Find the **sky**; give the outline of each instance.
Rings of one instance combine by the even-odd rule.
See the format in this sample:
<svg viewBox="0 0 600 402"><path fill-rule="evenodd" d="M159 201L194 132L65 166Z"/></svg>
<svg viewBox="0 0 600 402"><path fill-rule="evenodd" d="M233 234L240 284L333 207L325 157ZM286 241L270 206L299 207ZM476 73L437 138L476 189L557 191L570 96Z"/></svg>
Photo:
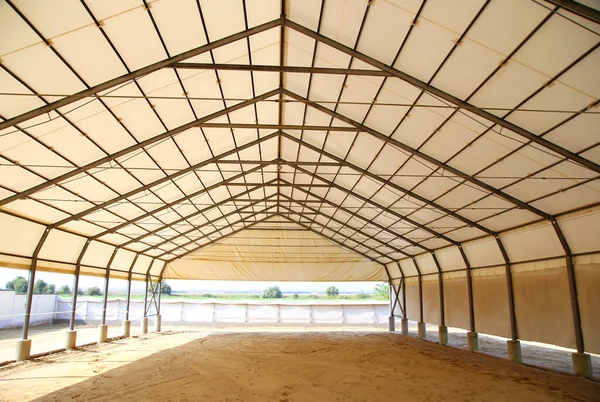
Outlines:
<svg viewBox="0 0 600 402"><path fill-rule="evenodd" d="M279 286L282 292L323 292L325 288L332 285L337 287L341 293L349 292L354 293L362 292L371 293L378 282L269 282L247 281L209 281L187 280L167 280L173 291L188 292L259 292L269 286ZM38 271L35 279L41 279L50 284L54 284L57 289L66 284L72 289L73 281L73 275ZM28 270L13 269L0 267L0 288L5 288L6 283L18 276L28 277ZM100 277L80 276L79 287L84 290L94 286L103 288L104 279ZM109 283L109 292L121 292L127 290L127 280L112 279ZM145 288L144 282L132 281L132 292L143 292Z"/></svg>

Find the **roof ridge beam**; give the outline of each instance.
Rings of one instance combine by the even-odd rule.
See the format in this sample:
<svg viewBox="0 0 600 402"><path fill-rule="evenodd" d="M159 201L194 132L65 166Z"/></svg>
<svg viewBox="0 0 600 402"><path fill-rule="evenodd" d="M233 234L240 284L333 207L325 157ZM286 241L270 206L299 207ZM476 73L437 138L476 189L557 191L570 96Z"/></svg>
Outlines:
<svg viewBox="0 0 600 402"><path fill-rule="evenodd" d="M357 69L330 68L322 67L291 66L244 64L230 64L208 63L174 63L166 67L178 69L213 70L251 71L266 72L304 73L315 74L342 75L374 76L393 77L391 73L379 70Z"/></svg>
<svg viewBox="0 0 600 402"><path fill-rule="evenodd" d="M579 2L571 0L545 0L545 1L561 8L577 15L595 23L600 24L600 11L587 6Z"/></svg>
<svg viewBox="0 0 600 402"><path fill-rule="evenodd" d="M600 173L600 165L568 150L502 118L495 115L473 105L401 71L394 68L338 42L288 19L284 19L284 25L314 39L375 67L383 71L393 74L393 76L444 100L467 110L498 125L510 130L523 137L593 171Z"/></svg>
<svg viewBox="0 0 600 402"><path fill-rule="evenodd" d="M171 65L196 56L213 50L241 39L263 32L283 24L283 18L276 19L237 33L185 52L154 63L124 75L107 81L38 108L11 118L0 123L0 130L14 126L25 121L50 112L102 91L143 76Z"/></svg>
<svg viewBox="0 0 600 402"><path fill-rule="evenodd" d="M385 180L377 175L362 168L315 146L288 134L284 132L282 135L286 138L296 142L302 146L304 146L329 158L335 160L340 164L356 171L362 174L380 182L406 194L451 216L490 235L495 235L497 233L451 210L421 196L401 186L391 182L391 179Z"/></svg>
<svg viewBox="0 0 600 402"><path fill-rule="evenodd" d="M353 125L362 131L372 135L377 138L441 168L448 171L485 190L523 209L525 209L547 220L551 219L550 215L486 183L440 161L428 155L405 144L357 122L345 116L326 108L288 90L283 89L284 94L301 101L307 105L345 122Z"/></svg>

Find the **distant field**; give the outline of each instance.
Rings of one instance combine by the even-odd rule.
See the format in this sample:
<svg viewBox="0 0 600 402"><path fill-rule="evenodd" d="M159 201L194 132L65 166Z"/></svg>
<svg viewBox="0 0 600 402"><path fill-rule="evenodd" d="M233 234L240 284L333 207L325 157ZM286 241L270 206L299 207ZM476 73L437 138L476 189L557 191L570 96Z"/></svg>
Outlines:
<svg viewBox="0 0 600 402"><path fill-rule="evenodd" d="M162 300L224 300L280 300L291 301L295 300L312 301L337 301L341 300L348 301L364 302L373 301L381 301L384 299L379 299L367 294L343 294L336 297L330 297L323 295L297 295L297 297L285 293L282 299L262 299L259 294L234 294L230 293L222 294L211 294L207 293L199 294L191 294L187 293L185 294L161 295ZM109 298L126 298L126 293L115 293L109 292ZM143 299L144 295L139 293L132 293L131 299ZM104 296L95 296L81 295L77 298L101 298ZM58 296L65 298L71 298L70 294Z"/></svg>

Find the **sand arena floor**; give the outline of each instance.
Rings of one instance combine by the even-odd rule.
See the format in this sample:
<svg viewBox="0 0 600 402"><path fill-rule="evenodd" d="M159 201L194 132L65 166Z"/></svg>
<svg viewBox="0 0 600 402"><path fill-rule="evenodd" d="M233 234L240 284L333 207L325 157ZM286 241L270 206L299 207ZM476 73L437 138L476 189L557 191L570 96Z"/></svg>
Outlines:
<svg viewBox="0 0 600 402"><path fill-rule="evenodd" d="M218 333L172 332L119 340L110 343L46 357L0 368L0 400L7 401L37 400L42 401L135 401L139 400L176 401L400 401L515 401L600 400L600 383L571 376L513 364L506 361L441 346L414 338L385 333L346 332L312 333Z"/></svg>

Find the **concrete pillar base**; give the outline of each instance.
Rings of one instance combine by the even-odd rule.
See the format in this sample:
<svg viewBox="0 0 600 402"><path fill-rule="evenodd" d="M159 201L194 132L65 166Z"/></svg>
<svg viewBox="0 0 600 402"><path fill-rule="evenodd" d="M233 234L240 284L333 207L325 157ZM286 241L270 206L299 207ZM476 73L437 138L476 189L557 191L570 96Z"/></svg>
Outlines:
<svg viewBox="0 0 600 402"><path fill-rule="evenodd" d="M154 318L156 318L155 325L155 331L157 332L161 332L161 315L158 315Z"/></svg>
<svg viewBox="0 0 600 402"><path fill-rule="evenodd" d="M108 325L101 325L103 324L99 325L99 334L98 343L102 343L106 342L107 338L107 335Z"/></svg>
<svg viewBox="0 0 600 402"><path fill-rule="evenodd" d="M402 319L401 322L401 327L402 335L408 335L408 320L406 319Z"/></svg>
<svg viewBox="0 0 600 402"><path fill-rule="evenodd" d="M130 336L130 332L131 322L132 321L126 320L122 322L123 337L128 337Z"/></svg>
<svg viewBox="0 0 600 402"><path fill-rule="evenodd" d="M478 333L474 332L469 332L467 333L468 343L468 350L472 352L474 351L478 351L479 349L479 344Z"/></svg>
<svg viewBox="0 0 600 402"><path fill-rule="evenodd" d="M394 316L390 316L389 318L389 322L388 327L390 332L394 332L395 330L395 318Z"/></svg>
<svg viewBox="0 0 600 402"><path fill-rule="evenodd" d="M70 349L74 349L76 345L77 331L75 330L68 330L66 331L65 332L65 349L70 350Z"/></svg>
<svg viewBox="0 0 600 402"><path fill-rule="evenodd" d="M587 378L591 378L593 375L593 370L591 362L591 356L586 353L572 353L572 360L573 368L575 375Z"/></svg>
<svg viewBox="0 0 600 402"><path fill-rule="evenodd" d="M22 339L17 341L16 350L16 361L21 361L28 360L30 359L31 343L31 339Z"/></svg>
<svg viewBox="0 0 600 402"><path fill-rule="evenodd" d="M142 334L146 334L148 331L148 317L143 317L140 322L140 326Z"/></svg>
<svg viewBox="0 0 600 402"><path fill-rule="evenodd" d="M424 339L426 338L426 326L424 322L420 321L418 323L418 337Z"/></svg>
<svg viewBox="0 0 600 402"><path fill-rule="evenodd" d="M515 363L520 364L522 363L522 360L521 345L519 340L508 340L507 342L507 346L508 356L509 360Z"/></svg>
<svg viewBox="0 0 600 402"><path fill-rule="evenodd" d="M439 344L443 346L447 345L448 341L448 329L446 326L442 325L440 325L439 328Z"/></svg>

